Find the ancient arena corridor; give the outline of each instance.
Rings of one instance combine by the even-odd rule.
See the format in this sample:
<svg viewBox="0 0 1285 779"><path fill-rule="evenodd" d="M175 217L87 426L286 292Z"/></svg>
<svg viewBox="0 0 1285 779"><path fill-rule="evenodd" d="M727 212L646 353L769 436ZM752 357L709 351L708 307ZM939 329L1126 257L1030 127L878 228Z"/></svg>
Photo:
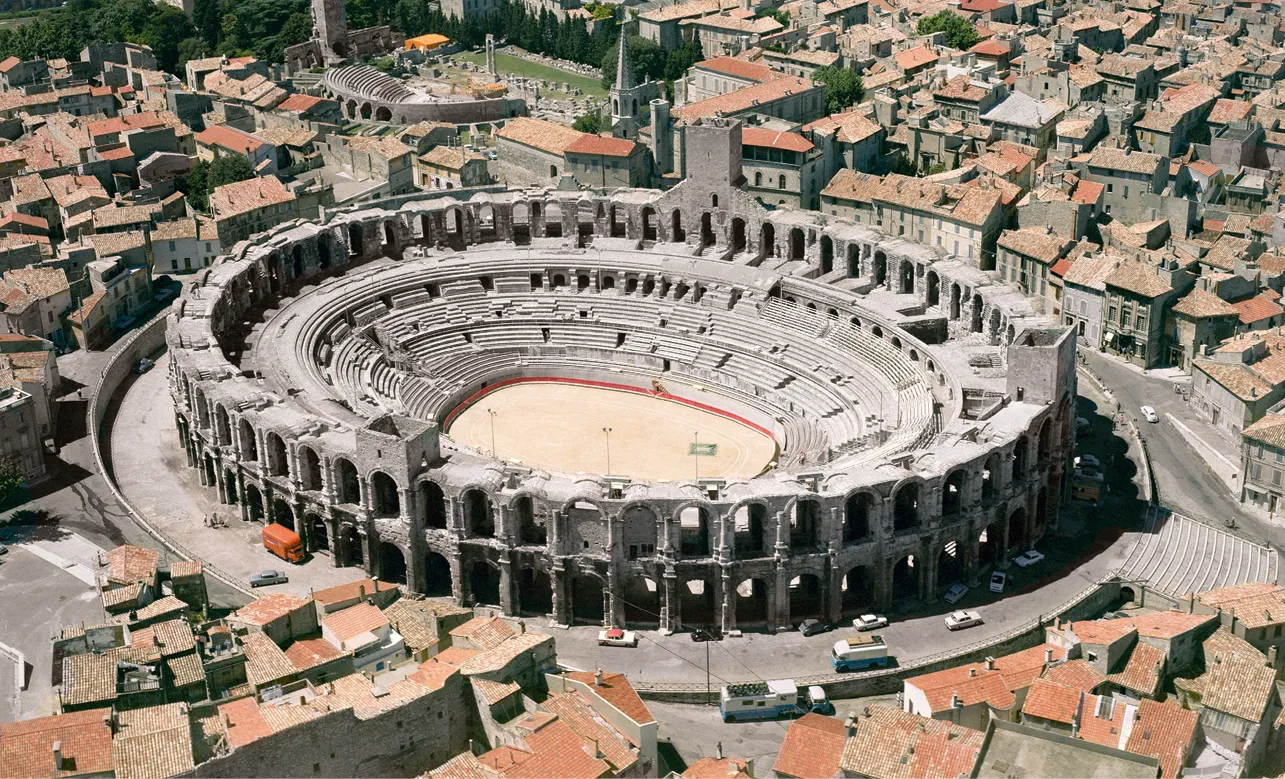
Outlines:
<svg viewBox="0 0 1285 779"><path fill-rule="evenodd" d="M773 462L777 450L775 441L759 428L725 414L677 400L629 389L555 381L524 381L505 385L475 397L450 421L447 433L453 439L480 452L491 455L492 444L491 411L495 412L494 443L499 458L527 466L567 473L591 473L624 476L637 480L674 480L686 478L750 478L759 474ZM699 458L690 452L697 440L701 446ZM608 436L610 440L610 472L607 461Z"/></svg>

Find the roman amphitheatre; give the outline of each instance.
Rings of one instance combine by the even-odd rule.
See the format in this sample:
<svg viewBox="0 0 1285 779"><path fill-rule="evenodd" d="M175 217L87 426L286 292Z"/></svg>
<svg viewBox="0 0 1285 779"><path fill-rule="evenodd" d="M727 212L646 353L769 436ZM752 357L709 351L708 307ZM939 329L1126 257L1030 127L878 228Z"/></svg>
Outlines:
<svg viewBox="0 0 1285 779"><path fill-rule="evenodd" d="M682 630L701 625L773 631L810 617L832 619L933 596L1055 528L1064 499L1075 393L1074 333L1042 316L990 272L871 228L815 212L766 210L739 188L739 124L705 119L688 127L689 177L669 191L512 190L475 193L467 199L423 193L336 213L319 223L289 223L243 243L203 274L171 313L167 335L179 434L202 480L248 521L279 522L297 530L308 547L418 592L571 623Z"/></svg>

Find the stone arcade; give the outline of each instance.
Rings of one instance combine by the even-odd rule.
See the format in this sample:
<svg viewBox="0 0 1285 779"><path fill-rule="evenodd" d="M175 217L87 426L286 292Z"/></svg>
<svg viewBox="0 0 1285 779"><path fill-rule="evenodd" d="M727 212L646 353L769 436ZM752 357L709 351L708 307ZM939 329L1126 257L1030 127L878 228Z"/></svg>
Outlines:
<svg viewBox="0 0 1285 779"><path fill-rule="evenodd" d="M175 307L168 330L175 412L190 466L246 519L294 526L311 549L330 549L335 565L355 565L416 591L498 606L507 614L551 614L558 624L784 629L806 617L832 619L935 595L957 580L976 580L987 565L1028 546L1056 524L1066 485L1075 394L1074 333L1040 316L994 275L913 244L817 212L766 211L741 189L739 123L715 119L688 128L690 176L670 191L523 191L405 200L394 207L340 212L323 223L292 223L243 243L208 271ZM439 435L439 425L462 400L488 383L517 376L604 377L749 409L780 443L777 467L749 480L649 483L545 472L492 459Z"/></svg>

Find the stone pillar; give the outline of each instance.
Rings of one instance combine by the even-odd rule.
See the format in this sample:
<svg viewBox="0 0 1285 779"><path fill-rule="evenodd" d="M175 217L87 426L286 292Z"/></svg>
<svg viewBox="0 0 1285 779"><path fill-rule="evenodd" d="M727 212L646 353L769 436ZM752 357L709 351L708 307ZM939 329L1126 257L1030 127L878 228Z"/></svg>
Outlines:
<svg viewBox="0 0 1285 779"><path fill-rule="evenodd" d="M842 617L842 580L843 572L838 565L832 564L830 568L828 602L827 620L832 623L838 623Z"/></svg>
<svg viewBox="0 0 1285 779"><path fill-rule="evenodd" d="M892 581L892 571L897 561L888 562L887 557L881 557L885 564L872 566L872 571L874 579L873 594L875 604L881 609L889 609L893 604Z"/></svg>
<svg viewBox="0 0 1285 779"><path fill-rule="evenodd" d="M220 504L226 504L231 502L228 498L226 490L225 478L225 474L221 464L220 458L214 458L215 470L215 484L218 497Z"/></svg>
<svg viewBox="0 0 1285 779"><path fill-rule="evenodd" d="M250 521L249 508L245 490L245 478L244 473L239 467L236 472L237 490L241 511L241 517L243 521Z"/></svg>
<svg viewBox="0 0 1285 779"><path fill-rule="evenodd" d="M935 592L937 575L937 556L934 552L937 545L935 537L929 537L924 539L921 545L922 555L922 568L920 572L920 599L926 602L933 601Z"/></svg>
<svg viewBox="0 0 1285 779"><path fill-rule="evenodd" d="M729 566L720 566L720 575L718 580L719 592L719 600L718 611L720 628L725 633L735 628L735 610L732 598L734 594L734 584Z"/></svg>
<svg viewBox="0 0 1285 779"><path fill-rule="evenodd" d="M554 625L561 627L570 627L570 616L567 606L568 587L566 580L567 573L563 562L560 558L556 558L551 571L551 580L553 592L552 602L553 612L552 616Z"/></svg>
<svg viewBox="0 0 1285 779"><path fill-rule="evenodd" d="M775 605L774 612L771 618L771 626L774 631L783 627L788 630L792 624L792 620L789 599L789 588L791 575L784 567L778 564L775 573L773 584L773 594L775 598Z"/></svg>
<svg viewBox="0 0 1285 779"><path fill-rule="evenodd" d="M499 557L500 580L499 589L500 606L503 614L512 616L515 612L513 592L512 565L508 550L505 550Z"/></svg>
<svg viewBox="0 0 1285 779"><path fill-rule="evenodd" d="M305 518L305 504L301 497L296 496L293 501L291 508L294 514L295 524L295 532L300 536L302 547L305 551L312 551L313 546L311 542L311 538L312 530Z"/></svg>
<svg viewBox="0 0 1285 779"><path fill-rule="evenodd" d="M376 537L374 533L370 532L368 515L358 518L359 525L358 530L363 550L363 567L368 576L377 575L376 562Z"/></svg>
<svg viewBox="0 0 1285 779"><path fill-rule="evenodd" d="M333 508L328 506L324 517L329 537L329 543L331 551L332 567L340 567L343 557L339 529L338 520L334 512Z"/></svg>
<svg viewBox="0 0 1285 779"><path fill-rule="evenodd" d="M607 627L624 627L623 605L624 601L622 592L624 583L621 577L617 575L615 561L609 563L606 592L609 596L608 603L609 608L604 611Z"/></svg>
<svg viewBox="0 0 1285 779"><path fill-rule="evenodd" d="M676 593L677 582L676 574L671 566L666 566L662 579L663 591L660 620L660 631L662 635L672 635L674 631L675 617L677 612Z"/></svg>

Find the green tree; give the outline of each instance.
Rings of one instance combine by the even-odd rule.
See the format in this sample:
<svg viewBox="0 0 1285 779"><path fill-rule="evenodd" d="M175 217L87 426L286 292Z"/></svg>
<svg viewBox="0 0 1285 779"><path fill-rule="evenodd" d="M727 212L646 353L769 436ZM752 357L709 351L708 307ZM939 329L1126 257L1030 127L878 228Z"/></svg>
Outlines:
<svg viewBox="0 0 1285 779"><path fill-rule="evenodd" d="M918 172L916 167L903 152L896 155L889 163L889 173L910 176L915 176Z"/></svg>
<svg viewBox="0 0 1285 779"><path fill-rule="evenodd" d="M948 10L944 10L936 14L921 18L917 24L916 31L918 35L928 35L939 32L944 32L947 44L952 48L962 51L968 50L980 41L980 35L971 23L962 17Z"/></svg>
<svg viewBox="0 0 1285 779"><path fill-rule="evenodd" d="M144 26L139 37L139 42L151 47L161 69L173 73L178 73L179 45L184 40L194 37L196 31L189 17L180 9L173 6L162 5Z"/></svg>
<svg viewBox="0 0 1285 779"><path fill-rule="evenodd" d="M648 78L655 80L663 79L666 75L668 52L650 40L639 36L630 36L628 40L629 54L635 82L641 82ZM602 55L601 64L604 86L609 87L615 83L619 53L618 41Z"/></svg>
<svg viewBox="0 0 1285 779"><path fill-rule="evenodd" d="M237 14L233 13L227 13L221 18L220 52L229 55L237 55L250 48L250 35L248 30Z"/></svg>
<svg viewBox="0 0 1285 779"><path fill-rule="evenodd" d="M28 501L30 497L27 487L26 478L19 460L11 456L2 456L0 460L0 511L6 511Z"/></svg>
<svg viewBox="0 0 1285 779"><path fill-rule="evenodd" d="M205 40L198 36L192 36L179 42L177 47L178 57L175 73L180 74L185 73L185 65L190 61L205 58L209 50Z"/></svg>
<svg viewBox="0 0 1285 779"><path fill-rule="evenodd" d="M790 26L791 21L788 13L778 8L769 8L759 13L757 18L773 18L786 28Z"/></svg>
<svg viewBox="0 0 1285 779"><path fill-rule="evenodd" d="M600 117L595 114L583 114L575 119L573 125L573 129L584 133L597 134L602 130Z"/></svg>
<svg viewBox="0 0 1285 779"><path fill-rule="evenodd" d="M208 175L210 164L204 160L197 160L187 175L177 181L176 185L179 191L183 192L194 209L201 212L208 211Z"/></svg>
<svg viewBox="0 0 1285 779"><path fill-rule="evenodd" d="M193 11L193 22L201 32L201 36L207 45L207 50L212 51L218 47L221 37L221 12L219 0L194 0Z"/></svg>
<svg viewBox="0 0 1285 779"><path fill-rule="evenodd" d="M825 109L828 115L843 112L860 101L864 93L862 77L854 69L829 66L824 66L816 69L812 76L813 80L824 84Z"/></svg>
<svg viewBox="0 0 1285 779"><path fill-rule="evenodd" d="M216 188L223 185L253 178L255 173L248 159L240 154L227 154L217 158L210 166L206 175L207 185L207 191L211 192Z"/></svg>

